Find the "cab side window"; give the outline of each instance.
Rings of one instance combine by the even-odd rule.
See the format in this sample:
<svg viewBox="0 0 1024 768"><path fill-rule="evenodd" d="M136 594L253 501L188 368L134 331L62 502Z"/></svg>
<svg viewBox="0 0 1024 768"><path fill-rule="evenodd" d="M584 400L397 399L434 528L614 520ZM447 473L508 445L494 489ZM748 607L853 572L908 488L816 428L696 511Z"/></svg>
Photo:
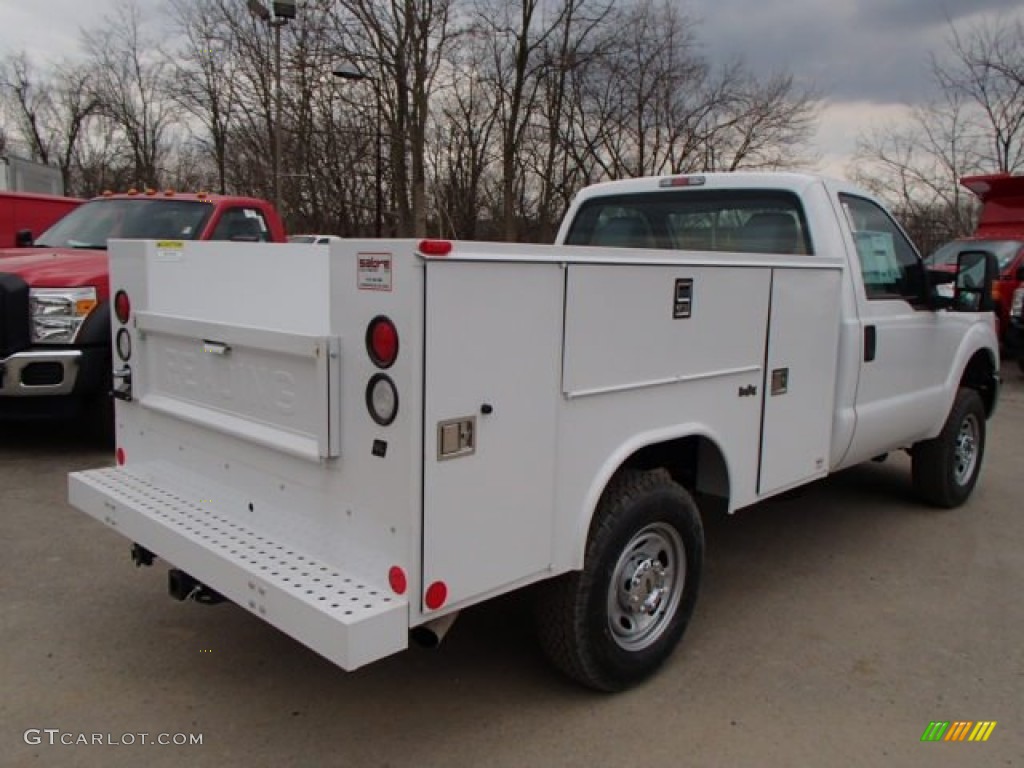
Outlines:
<svg viewBox="0 0 1024 768"><path fill-rule="evenodd" d="M211 236L210 240L224 240L248 242L266 242L269 238L269 231L262 213L257 208L235 207L224 211Z"/></svg>
<svg viewBox="0 0 1024 768"><path fill-rule="evenodd" d="M883 208L868 200L848 195L840 195L840 201L857 250L866 296L869 300L900 299L911 301L921 300L925 295L924 269L918 254L901 230Z"/></svg>

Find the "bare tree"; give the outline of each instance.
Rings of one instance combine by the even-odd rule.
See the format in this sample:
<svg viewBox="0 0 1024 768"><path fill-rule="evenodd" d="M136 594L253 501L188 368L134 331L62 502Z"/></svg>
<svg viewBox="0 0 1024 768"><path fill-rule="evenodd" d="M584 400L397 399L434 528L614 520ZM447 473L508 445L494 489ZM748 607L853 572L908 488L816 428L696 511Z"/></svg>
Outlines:
<svg viewBox="0 0 1024 768"><path fill-rule="evenodd" d="M162 168L172 140L171 129L177 123L176 110L166 97L164 83L170 73L166 60L159 56L155 42L147 36L136 0L119 0L113 16L107 16L103 25L85 33L84 39L91 65L93 89L100 113L115 124L123 133L134 162L135 183L154 187L160 185Z"/></svg>
<svg viewBox="0 0 1024 768"><path fill-rule="evenodd" d="M489 49L484 81L492 91L492 99L497 113L500 142L502 233L505 240L516 240L518 233L517 219L525 214L523 201L526 191L521 152L531 128L540 96L542 74L549 63L545 57L545 47L557 31L567 12L567 6L563 3L550 8L539 0L477 0L472 25L475 34L487 41Z"/></svg>
<svg viewBox="0 0 1024 768"><path fill-rule="evenodd" d="M884 125L859 138L851 175L864 186L890 201L922 251L929 251L944 241L969 232L973 228L976 212L975 197L958 184L960 177L981 170L983 164L978 153L969 107L960 93L946 92L941 100L913 109L909 121L899 126Z"/></svg>
<svg viewBox="0 0 1024 768"><path fill-rule="evenodd" d="M963 32L951 25L948 44L952 56L949 62L933 61L934 80L944 92L957 95L975 107L979 141L984 147L982 161L995 171L1010 172L1024 169L1024 25L1019 21L1011 26L998 22L972 27Z"/></svg>
<svg viewBox="0 0 1024 768"><path fill-rule="evenodd" d="M960 29L951 24L946 56L932 56L932 79L936 94L930 102L912 110L908 123L878 127L860 137L851 176L886 198L896 207L921 249L927 252L944 241L972 232L977 211L976 198L959 185L959 178L973 174L1024 170L1024 26L997 21Z"/></svg>
<svg viewBox="0 0 1024 768"><path fill-rule="evenodd" d="M32 158L58 166L61 172L65 191L70 195L74 190L72 163L81 136L97 109L97 100L87 87L92 75L88 70L67 62L52 67L48 75L36 72L26 54L22 53L9 59L2 67L2 86L16 121L23 144Z"/></svg>
<svg viewBox="0 0 1024 768"><path fill-rule="evenodd" d="M426 231L426 139L430 115L430 102L438 70L451 39L451 13L453 0L393 0L387 4L368 0L338 0L343 12L340 20L343 43L352 62L373 80L376 104L387 127L393 199L396 210L398 234L424 235Z"/></svg>
<svg viewBox="0 0 1024 768"><path fill-rule="evenodd" d="M494 148L494 137L497 126L497 113L489 90L479 77L487 56L487 49L480 36L471 31L463 35L458 46L452 48L447 65L448 70L456 73L448 87L438 94L438 104L432 124L431 149L433 185L439 232L455 238L474 239L485 233L486 210L494 201L487 199L487 181L497 158ZM494 236L493 229L488 229L485 234Z"/></svg>
<svg viewBox="0 0 1024 768"><path fill-rule="evenodd" d="M177 44L167 57L167 64L173 75L170 87L166 89L166 96L197 121L199 130L195 136L201 148L212 158L216 171L215 187L220 194L227 191L229 138L238 98L236 76L239 63L234 53L236 39L231 30L229 17L223 12L224 6L218 3L196 3L191 0L169 0L168 9L174 29L178 36Z"/></svg>

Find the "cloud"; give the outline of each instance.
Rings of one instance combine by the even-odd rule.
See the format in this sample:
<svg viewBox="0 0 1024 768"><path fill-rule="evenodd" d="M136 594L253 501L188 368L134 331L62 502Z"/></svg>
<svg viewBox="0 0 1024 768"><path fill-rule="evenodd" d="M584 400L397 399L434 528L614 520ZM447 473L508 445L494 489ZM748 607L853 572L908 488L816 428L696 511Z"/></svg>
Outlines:
<svg viewBox="0 0 1024 768"><path fill-rule="evenodd" d="M785 4L734 0L720 0L701 4L694 14L703 20L698 32L706 55L712 61L742 56L755 71L789 71L803 83L814 86L832 101L860 101L880 104L917 103L927 100L933 89L930 74L931 55L942 57L947 50L948 18L961 25L996 18L1024 18L1019 0L949 0L945 3L934 0L843 0L825 4L817 0L791 0Z"/></svg>

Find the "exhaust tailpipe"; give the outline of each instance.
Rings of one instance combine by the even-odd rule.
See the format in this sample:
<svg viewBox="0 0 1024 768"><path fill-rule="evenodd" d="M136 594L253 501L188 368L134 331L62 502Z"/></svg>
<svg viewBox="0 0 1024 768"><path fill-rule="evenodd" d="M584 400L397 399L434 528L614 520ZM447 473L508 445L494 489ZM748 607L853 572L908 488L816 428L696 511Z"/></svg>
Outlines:
<svg viewBox="0 0 1024 768"><path fill-rule="evenodd" d="M457 611L429 621L422 625L410 629L410 636L419 646L433 650L439 646L459 615Z"/></svg>

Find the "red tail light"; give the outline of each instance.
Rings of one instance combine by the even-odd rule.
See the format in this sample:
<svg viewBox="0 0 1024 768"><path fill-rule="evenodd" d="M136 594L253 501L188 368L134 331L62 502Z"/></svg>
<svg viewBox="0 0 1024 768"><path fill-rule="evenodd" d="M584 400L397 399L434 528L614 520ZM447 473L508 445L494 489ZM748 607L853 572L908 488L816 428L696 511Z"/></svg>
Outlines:
<svg viewBox="0 0 1024 768"><path fill-rule="evenodd" d="M131 303L127 293L123 290L119 290L115 295L114 304L115 314L118 320L122 324L127 324L131 313Z"/></svg>
<svg viewBox="0 0 1024 768"><path fill-rule="evenodd" d="M368 354L375 365L386 370L393 365L397 357L399 349L399 339L396 327L391 320L384 316L377 316L369 324L366 335L366 343Z"/></svg>

